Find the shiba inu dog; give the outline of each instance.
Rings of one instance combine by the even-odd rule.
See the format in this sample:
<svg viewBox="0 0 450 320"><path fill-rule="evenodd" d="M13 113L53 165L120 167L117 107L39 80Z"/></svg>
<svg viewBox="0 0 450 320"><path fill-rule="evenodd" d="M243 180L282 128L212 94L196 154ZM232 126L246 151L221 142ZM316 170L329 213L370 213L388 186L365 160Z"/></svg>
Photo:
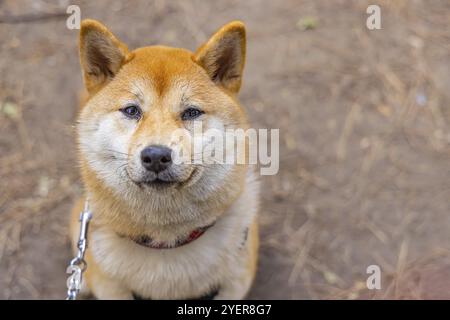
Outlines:
<svg viewBox="0 0 450 320"><path fill-rule="evenodd" d="M80 59L88 98L81 108L77 124L80 166L86 194L74 208L71 221L71 238L75 248L79 233L78 216L87 198L93 215L88 234L87 267L81 292L91 293L98 299L199 299L203 298L226 299L240 299L246 297L256 272L258 244L257 210L258 206L258 183L253 168L247 164L233 164L177 163L173 150L177 148L194 159L197 155L188 146L171 140L172 131L179 129L191 131L195 122L201 122L204 129L248 128L249 124L244 110L237 100L245 61L246 39L244 23L232 22L224 26L194 53L187 50L162 46L144 47L131 51L102 24L93 20L83 20L80 32Z"/></svg>

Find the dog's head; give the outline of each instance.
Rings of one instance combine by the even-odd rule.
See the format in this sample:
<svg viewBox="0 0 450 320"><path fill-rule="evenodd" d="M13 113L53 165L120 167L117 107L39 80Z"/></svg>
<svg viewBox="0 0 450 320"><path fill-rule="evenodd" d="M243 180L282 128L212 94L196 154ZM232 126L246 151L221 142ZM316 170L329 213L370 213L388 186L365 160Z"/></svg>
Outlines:
<svg viewBox="0 0 450 320"><path fill-rule="evenodd" d="M80 59L86 88L90 97L81 110L77 127L82 165L85 173L95 176L97 180L116 193L134 198L138 194L150 194L158 197L188 190L195 191L199 198L208 196L208 190L219 190L235 171L237 166L198 163L194 160L198 154L193 151L192 143L186 143L187 139L174 139L180 132L191 133L196 123L201 123L203 131L213 128L222 131L228 128L245 128L247 124L245 113L236 100L236 95L240 88L245 56L245 28L241 22L233 22L224 26L194 53L187 50L161 46L144 47L131 51L104 26L97 21L85 20L81 24L80 39ZM192 161L178 161L181 153Z"/></svg>

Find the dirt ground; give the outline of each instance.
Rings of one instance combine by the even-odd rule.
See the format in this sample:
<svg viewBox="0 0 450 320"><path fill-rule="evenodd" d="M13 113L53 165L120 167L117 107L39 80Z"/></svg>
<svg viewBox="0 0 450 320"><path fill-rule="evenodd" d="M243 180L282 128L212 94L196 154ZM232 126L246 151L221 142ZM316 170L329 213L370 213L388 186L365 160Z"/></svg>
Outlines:
<svg viewBox="0 0 450 320"><path fill-rule="evenodd" d="M73 202L82 192L75 156L74 125L77 109L77 95L82 86L77 50L77 30L66 29L64 12L69 4L79 3L82 17L99 19L132 48L155 44L185 47L194 51L217 27L231 20L240 19L248 26L248 57L241 98L256 128L280 128L280 170L277 175L261 177L263 184L261 219L261 250L258 275L250 295L252 299L283 299L450 298L450 1L324 1L81 1L22 1L2 0L0 7L0 299L60 299L65 297L65 267L71 257L68 239L68 215ZM366 29L366 6L375 3L381 6L381 30ZM367 290L368 265L380 265L382 275L381 290Z"/></svg>

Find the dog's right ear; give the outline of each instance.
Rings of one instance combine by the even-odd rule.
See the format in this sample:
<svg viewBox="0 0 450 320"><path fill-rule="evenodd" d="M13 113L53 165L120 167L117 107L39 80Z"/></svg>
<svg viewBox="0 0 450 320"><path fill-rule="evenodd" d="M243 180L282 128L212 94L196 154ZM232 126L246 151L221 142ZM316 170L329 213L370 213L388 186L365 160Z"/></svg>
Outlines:
<svg viewBox="0 0 450 320"><path fill-rule="evenodd" d="M129 52L127 46L120 41L102 24L95 20L86 19L82 21L81 25L80 34L79 50L81 66L83 71L84 82L87 90L91 94L96 92L116 75L119 70L129 57Z"/></svg>

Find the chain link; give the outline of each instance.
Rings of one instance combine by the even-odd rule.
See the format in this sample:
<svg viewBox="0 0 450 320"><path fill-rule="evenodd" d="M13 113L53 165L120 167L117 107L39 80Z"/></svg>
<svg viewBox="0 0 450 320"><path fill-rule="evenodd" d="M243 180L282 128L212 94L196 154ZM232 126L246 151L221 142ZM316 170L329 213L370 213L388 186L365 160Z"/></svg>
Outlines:
<svg viewBox="0 0 450 320"><path fill-rule="evenodd" d="M75 258L70 261L69 265L66 270L66 273L71 274L68 278L66 283L68 288L66 300L75 300L81 288L82 279L83 273L87 267L86 261L84 259L85 253L87 246L87 238L88 224L92 217L92 213L89 209L89 205L88 200L86 200L83 211L80 214L80 230L79 239L77 244L78 252Z"/></svg>

